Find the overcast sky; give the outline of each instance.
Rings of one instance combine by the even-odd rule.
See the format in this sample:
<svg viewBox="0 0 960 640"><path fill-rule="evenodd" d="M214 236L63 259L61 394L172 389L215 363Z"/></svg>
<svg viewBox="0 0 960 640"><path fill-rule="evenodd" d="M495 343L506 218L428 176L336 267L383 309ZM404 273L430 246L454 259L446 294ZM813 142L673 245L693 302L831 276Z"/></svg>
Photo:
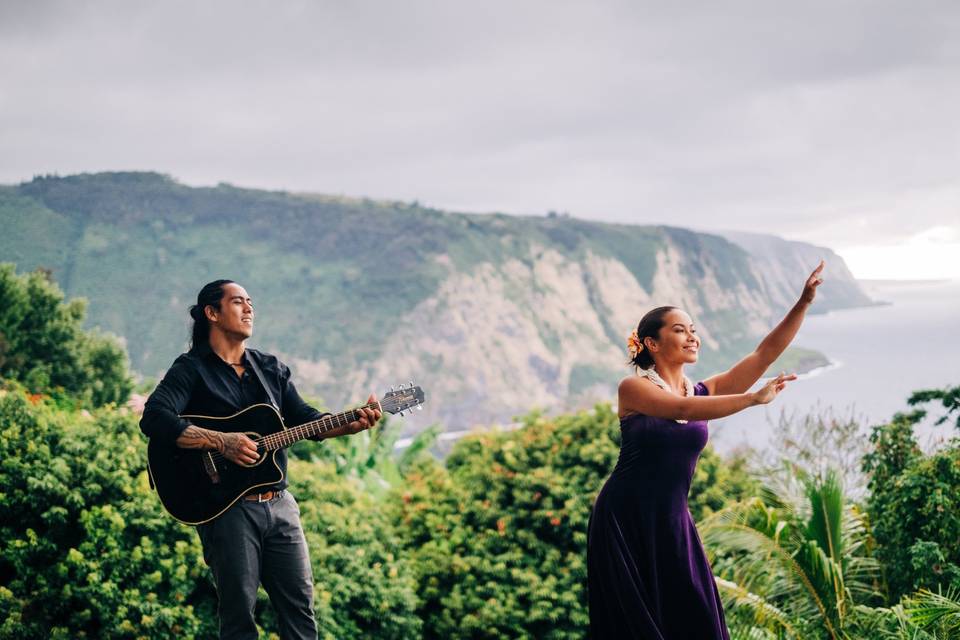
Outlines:
<svg viewBox="0 0 960 640"><path fill-rule="evenodd" d="M137 169L161 171L191 185L235 185L410 200L452 210L542 214L551 209L597 220L767 232L840 250L859 277L960 277L960 204L960 2L883 1L653 3L602 1L401 1L57 2L0 0L0 183L16 183L38 174Z"/></svg>

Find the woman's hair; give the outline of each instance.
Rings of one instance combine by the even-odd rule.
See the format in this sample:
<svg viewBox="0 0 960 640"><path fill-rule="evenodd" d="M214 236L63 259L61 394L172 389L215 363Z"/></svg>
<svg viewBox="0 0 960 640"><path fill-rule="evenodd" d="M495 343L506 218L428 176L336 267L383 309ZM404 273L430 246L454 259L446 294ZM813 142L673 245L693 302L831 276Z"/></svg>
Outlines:
<svg viewBox="0 0 960 640"><path fill-rule="evenodd" d="M205 313L205 307L211 306L220 311L220 302L224 293L223 286L235 282L228 279L220 279L206 284L197 295L197 303L189 308L190 315L193 319L190 347L191 352L202 346L208 344L209 339L210 325Z"/></svg>
<svg viewBox="0 0 960 640"><path fill-rule="evenodd" d="M662 306L654 309L645 314L640 321L636 330L636 335L643 347L629 362L635 366L644 369L649 369L654 363L653 359L644 342L645 337L650 337L655 340L659 340L659 332L664 325L664 319L667 313L678 308L673 306Z"/></svg>

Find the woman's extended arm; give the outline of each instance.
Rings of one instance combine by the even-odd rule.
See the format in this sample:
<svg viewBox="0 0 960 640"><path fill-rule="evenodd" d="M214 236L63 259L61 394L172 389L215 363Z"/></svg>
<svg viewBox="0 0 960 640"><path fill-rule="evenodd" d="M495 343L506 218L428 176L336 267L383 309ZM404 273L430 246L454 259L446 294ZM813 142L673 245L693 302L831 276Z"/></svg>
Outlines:
<svg viewBox="0 0 960 640"><path fill-rule="evenodd" d="M759 390L753 393L743 393L714 396L699 396L681 397L660 388L650 381L640 377L632 377L622 380L619 389L619 409L621 418L637 412L649 416L677 420L709 420L729 416L751 406L770 403L785 386L787 382L796 379L795 375L781 374L770 380Z"/></svg>
<svg viewBox="0 0 960 640"><path fill-rule="evenodd" d="M822 260L808 278L799 299L779 324L763 339L754 352L748 355L727 371L711 377L703 382L712 396L743 393L751 387L790 344L797 333L804 319L806 311L815 298L817 287L824 281L819 277L825 265Z"/></svg>

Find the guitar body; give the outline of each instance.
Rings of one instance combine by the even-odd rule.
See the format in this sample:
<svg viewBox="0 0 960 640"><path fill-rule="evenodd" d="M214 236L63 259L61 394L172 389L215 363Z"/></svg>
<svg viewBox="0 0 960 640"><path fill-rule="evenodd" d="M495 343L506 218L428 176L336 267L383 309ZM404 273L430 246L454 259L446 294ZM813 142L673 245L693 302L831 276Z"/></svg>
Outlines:
<svg viewBox="0 0 960 640"><path fill-rule="evenodd" d="M181 448L174 443L164 444L151 437L148 447L148 472L164 507L174 518L185 524L193 525L206 523L220 515L244 495L254 489L272 486L283 479L283 474L276 462L277 450L268 451L259 446L260 458L256 464L248 467L229 462L216 452ZM223 432L243 432L254 440L285 430L282 417L271 405L256 404L230 416L222 418L196 415L181 415L201 428Z"/></svg>
<svg viewBox="0 0 960 640"><path fill-rule="evenodd" d="M210 522L247 494L255 490L263 491L281 481L284 476L275 458L279 451L303 439L318 437L361 419L363 415L357 408L288 428L274 406L259 403L226 417L191 415L179 416L204 429L228 433L244 432L257 444L259 456L258 462L248 466L233 464L217 452L179 448L174 442L162 443L151 437L148 447L148 473L164 507L173 517L184 524L195 525ZM425 397L424 390L410 382L386 393L381 401L368 404L361 408L402 415L413 408L421 408Z"/></svg>

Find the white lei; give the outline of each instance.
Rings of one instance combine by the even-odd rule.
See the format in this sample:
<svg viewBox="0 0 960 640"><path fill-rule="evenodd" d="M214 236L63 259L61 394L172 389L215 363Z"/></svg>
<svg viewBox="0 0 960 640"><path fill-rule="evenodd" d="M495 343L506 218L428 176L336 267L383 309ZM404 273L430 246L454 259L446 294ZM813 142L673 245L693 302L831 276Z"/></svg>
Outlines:
<svg viewBox="0 0 960 640"><path fill-rule="evenodd" d="M664 390L672 393L673 391L669 386L660 376L653 366L648 369L640 368L637 369L637 375L646 378ZM684 375L682 379L684 394L687 398L695 395L694 386L691 380ZM685 424L689 421L681 419L676 419L676 423Z"/></svg>

